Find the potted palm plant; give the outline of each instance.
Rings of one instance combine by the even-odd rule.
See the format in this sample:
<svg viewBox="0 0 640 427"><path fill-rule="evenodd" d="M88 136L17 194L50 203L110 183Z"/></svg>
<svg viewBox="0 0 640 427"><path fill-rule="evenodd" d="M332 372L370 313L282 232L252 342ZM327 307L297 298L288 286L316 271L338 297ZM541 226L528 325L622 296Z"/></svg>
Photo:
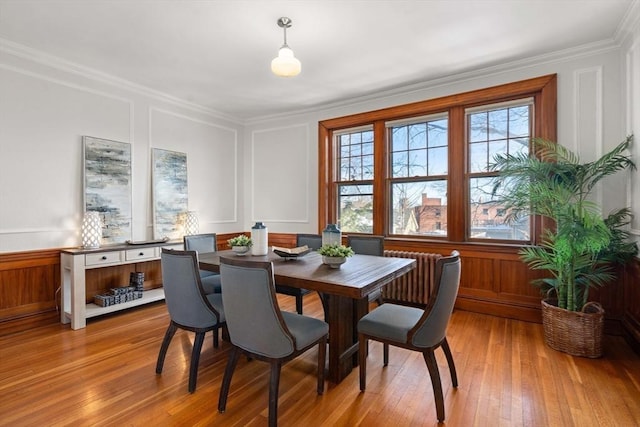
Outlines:
<svg viewBox="0 0 640 427"><path fill-rule="evenodd" d="M632 139L631 135L619 145L593 162L581 163L578 156L560 144L541 139L533 139L531 153L496 155L491 168L500 172L494 183L493 194L505 206L507 222L514 222L526 215L542 216L544 226L538 244L524 247L520 251L521 259L533 269L546 270L548 277L533 281L547 291L547 298L542 301L543 325L547 344L554 349L580 356L601 357L601 342L604 313L600 305L589 301L589 289L605 285L615 279L618 266L630 260L638 252L635 243L628 241L629 234L626 227L630 221L631 211L627 208L618 209L603 218L600 207L589 197L597 183L606 177L623 170L636 169L628 153Z"/></svg>

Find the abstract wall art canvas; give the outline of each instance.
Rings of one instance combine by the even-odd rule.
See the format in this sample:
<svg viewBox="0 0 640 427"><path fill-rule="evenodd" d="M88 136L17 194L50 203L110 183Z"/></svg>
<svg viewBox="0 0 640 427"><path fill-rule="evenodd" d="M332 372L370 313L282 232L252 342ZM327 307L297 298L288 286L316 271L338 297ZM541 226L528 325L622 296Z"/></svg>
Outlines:
<svg viewBox="0 0 640 427"><path fill-rule="evenodd" d="M102 244L122 243L131 239L132 205L131 164L131 144L92 137L83 136L83 145L84 173L83 181L84 187L84 211L96 211L100 213L103 224Z"/></svg>
<svg viewBox="0 0 640 427"><path fill-rule="evenodd" d="M154 240L163 238L176 239L182 238L182 230L180 224L181 216L188 210L187 155L183 153L154 148L152 154L154 226Z"/></svg>

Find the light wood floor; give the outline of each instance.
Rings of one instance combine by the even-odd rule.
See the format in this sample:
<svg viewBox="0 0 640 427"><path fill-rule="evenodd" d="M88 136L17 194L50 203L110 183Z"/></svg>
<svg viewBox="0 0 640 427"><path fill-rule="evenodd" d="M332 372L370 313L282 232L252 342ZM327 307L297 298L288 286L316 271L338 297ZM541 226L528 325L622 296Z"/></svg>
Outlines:
<svg viewBox="0 0 640 427"><path fill-rule="evenodd" d="M263 426L267 423L268 364L241 359L233 379L226 414L216 412L218 395L229 347L225 341L214 351L210 334L202 351L197 388L194 394L187 393L188 368L192 334L182 331L177 333L168 352L163 375L155 375L156 356L169 319L164 303L151 305L90 321L86 329L73 331L66 325L54 325L0 338L0 426L116 425L121 426L207 426L212 425ZM541 325L503 319L456 310L453 315L448 335L458 372L460 386L453 390L442 352L437 351L445 396L446 426L640 426L640 358L618 337L606 337L606 356L597 360L576 358L551 350L543 342ZM431 426L437 424L429 375L421 355L392 347L389 367L382 369L381 345L370 343L366 392L360 394L356 369L338 386L327 383L324 396L317 396L315 389L315 349L284 366L282 373L279 404L280 426ZM321 317L321 308L316 294L305 297L305 314ZM293 298L281 296L282 309L294 310Z"/></svg>

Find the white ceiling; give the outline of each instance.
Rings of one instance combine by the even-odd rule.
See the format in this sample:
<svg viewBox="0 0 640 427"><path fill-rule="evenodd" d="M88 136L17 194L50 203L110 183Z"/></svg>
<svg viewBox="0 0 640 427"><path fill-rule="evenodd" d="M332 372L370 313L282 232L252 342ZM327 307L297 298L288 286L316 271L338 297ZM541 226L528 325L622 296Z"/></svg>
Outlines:
<svg viewBox="0 0 640 427"><path fill-rule="evenodd" d="M6 46L24 46L166 94L242 121L325 105L536 56L596 43L616 43L627 16L640 0L425 0L421 1L307 0L289 1L241 0L0 0L0 41ZM293 78L279 78L270 73L270 62L283 42L283 31L275 23L280 16L290 17L294 23L287 33L288 43L302 63L302 74Z"/></svg>

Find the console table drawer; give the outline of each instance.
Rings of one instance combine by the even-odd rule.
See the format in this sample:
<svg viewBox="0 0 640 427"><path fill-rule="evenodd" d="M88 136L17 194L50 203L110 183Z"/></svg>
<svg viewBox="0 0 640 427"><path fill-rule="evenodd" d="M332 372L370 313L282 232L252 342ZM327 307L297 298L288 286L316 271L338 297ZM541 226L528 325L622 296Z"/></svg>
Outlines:
<svg viewBox="0 0 640 427"><path fill-rule="evenodd" d="M157 257L156 253L155 248L151 247L152 248L145 248L133 249L125 251L125 257L126 261L130 261L145 260L153 259Z"/></svg>
<svg viewBox="0 0 640 427"><path fill-rule="evenodd" d="M122 261L121 255L121 251L115 251L111 252L105 252L94 254L85 254L85 265L88 266L106 265L118 263Z"/></svg>

